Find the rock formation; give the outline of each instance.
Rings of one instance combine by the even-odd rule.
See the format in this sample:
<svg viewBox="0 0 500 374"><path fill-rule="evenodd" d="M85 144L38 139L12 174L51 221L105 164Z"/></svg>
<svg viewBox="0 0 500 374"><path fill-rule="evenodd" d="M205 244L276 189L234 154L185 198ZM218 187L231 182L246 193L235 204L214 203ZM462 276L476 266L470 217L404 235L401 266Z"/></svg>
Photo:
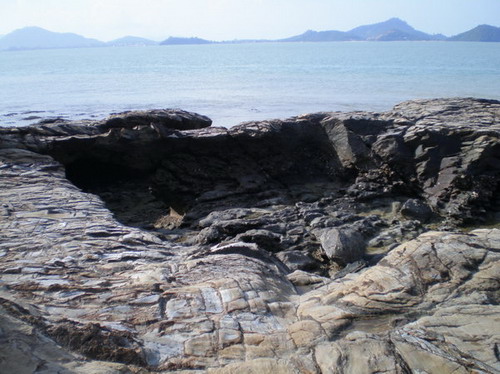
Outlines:
<svg viewBox="0 0 500 374"><path fill-rule="evenodd" d="M288 119L245 123L228 129L211 127L209 118L185 112L168 110L119 114L102 121L42 123L28 127L0 129L0 373L380 373L500 373L500 139L500 101L468 99L406 101L387 113L316 113Z"/></svg>

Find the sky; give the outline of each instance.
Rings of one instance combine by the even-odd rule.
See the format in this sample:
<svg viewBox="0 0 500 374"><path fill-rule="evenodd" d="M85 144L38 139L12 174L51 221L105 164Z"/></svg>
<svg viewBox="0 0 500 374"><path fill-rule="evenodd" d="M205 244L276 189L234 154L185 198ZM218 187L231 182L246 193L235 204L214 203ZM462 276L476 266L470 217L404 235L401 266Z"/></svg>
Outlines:
<svg viewBox="0 0 500 374"><path fill-rule="evenodd" d="M417 29L429 33L440 33L450 36L470 29L480 24L500 25L500 0L0 0L0 35L27 26L38 26L56 32L73 32L84 36L106 41L129 35L144 37L160 41L170 36L197 37L213 40L254 39L276 39L296 35L308 30L336 30L347 31L357 26L380 22L393 17L401 18Z"/></svg>

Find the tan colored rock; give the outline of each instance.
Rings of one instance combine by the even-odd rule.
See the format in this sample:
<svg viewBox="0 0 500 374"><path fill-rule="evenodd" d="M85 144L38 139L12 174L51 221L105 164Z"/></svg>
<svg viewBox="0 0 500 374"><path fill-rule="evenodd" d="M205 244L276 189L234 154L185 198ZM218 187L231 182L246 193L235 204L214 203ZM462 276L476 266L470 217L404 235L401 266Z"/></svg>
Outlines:
<svg viewBox="0 0 500 374"><path fill-rule="evenodd" d="M259 374L266 373L285 374L289 374L300 373L293 366L285 363L281 363L277 360L267 359L258 359L250 361L228 365L226 367L218 369L209 369L208 372L210 374Z"/></svg>
<svg viewBox="0 0 500 374"><path fill-rule="evenodd" d="M355 335L351 335L338 342L327 343L323 343L316 347L315 352L315 356L322 374L335 374L339 373L352 374L358 373L367 374L383 372L394 373L404 373L405 366L402 367L395 356L390 343L384 339L362 333L358 333Z"/></svg>
<svg viewBox="0 0 500 374"><path fill-rule="evenodd" d="M226 360L227 364L235 361L244 361L245 359L245 347L242 345L231 345L219 351L219 360Z"/></svg>
<svg viewBox="0 0 500 374"><path fill-rule="evenodd" d="M293 324L288 327L288 331L296 346L300 347L304 347L311 346L315 341L320 340L325 337L325 333L321 326L318 322L311 320L303 320L297 322Z"/></svg>
<svg viewBox="0 0 500 374"><path fill-rule="evenodd" d="M440 352L436 352L436 353L420 349L414 349L416 348L414 344L402 343L396 343L396 348L401 357L406 361L407 365L417 371L429 373L458 373L463 374L470 373L470 371L460 363L446 355Z"/></svg>
<svg viewBox="0 0 500 374"><path fill-rule="evenodd" d="M254 345L259 345L265 338L265 336L261 334L245 334L244 337L244 343L251 346Z"/></svg>

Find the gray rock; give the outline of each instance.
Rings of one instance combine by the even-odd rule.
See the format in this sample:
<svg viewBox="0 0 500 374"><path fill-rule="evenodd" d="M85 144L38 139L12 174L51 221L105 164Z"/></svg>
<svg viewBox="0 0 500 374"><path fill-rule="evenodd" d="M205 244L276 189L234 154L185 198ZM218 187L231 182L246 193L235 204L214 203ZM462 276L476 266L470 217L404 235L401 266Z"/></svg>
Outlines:
<svg viewBox="0 0 500 374"><path fill-rule="evenodd" d="M315 230L315 234L319 241L323 250L328 258L340 263L345 264L359 260L364 254L366 245L362 235L358 231L347 228L343 229L333 228Z"/></svg>
<svg viewBox="0 0 500 374"><path fill-rule="evenodd" d="M425 203L420 200L416 199L408 199L402 206L400 211L402 215L406 218L411 219L415 219L425 223L429 221L433 214L432 209Z"/></svg>
<svg viewBox="0 0 500 374"><path fill-rule="evenodd" d="M317 268L318 266L317 260L314 260L311 256L304 252L295 250L296 251L284 251L277 254L277 256L291 271L300 270L309 270Z"/></svg>
<svg viewBox="0 0 500 374"><path fill-rule="evenodd" d="M500 102L472 98L405 102L386 113L318 113L280 120L247 123L230 129L203 127L208 122L186 112L135 113L103 121L45 123L25 128L0 128L0 352L2 369L12 372L124 373L129 372L196 372L357 373L368 370L382 372L498 372L500 231L498 227L500 164ZM420 220L402 220L395 212L399 203L416 198L434 211L432 223ZM477 224L491 220L487 229L460 231L463 224ZM347 266L335 274L336 261ZM443 226L450 232L430 231ZM410 207L411 215L421 211Z"/></svg>
<svg viewBox="0 0 500 374"><path fill-rule="evenodd" d="M212 122L208 117L197 114L179 110L149 110L147 111L130 111L112 115L104 121L101 126L106 129L115 128L132 128L138 126L152 126L158 131L165 131L166 129L179 130L188 130L205 128L210 126Z"/></svg>
<svg viewBox="0 0 500 374"><path fill-rule="evenodd" d="M281 241L282 237L279 235L267 230L250 230L242 234L239 234L236 238L236 240L240 240L244 242L253 243L257 244L261 248L270 252L278 252L282 250Z"/></svg>

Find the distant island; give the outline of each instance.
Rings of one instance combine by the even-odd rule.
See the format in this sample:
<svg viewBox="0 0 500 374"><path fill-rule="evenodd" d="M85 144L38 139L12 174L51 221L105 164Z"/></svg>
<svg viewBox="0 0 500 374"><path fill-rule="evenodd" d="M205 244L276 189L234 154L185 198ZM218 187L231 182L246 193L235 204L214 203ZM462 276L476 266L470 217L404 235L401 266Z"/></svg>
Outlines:
<svg viewBox="0 0 500 374"><path fill-rule="evenodd" d="M169 38L159 43L161 45L184 45L205 44L210 44L215 42L195 37L188 38L176 37L169 37Z"/></svg>
<svg viewBox="0 0 500 374"><path fill-rule="evenodd" d="M39 27L28 27L16 30L0 38L0 50L33 49L69 48L79 48L104 46L106 43L93 39L88 38L72 33L57 33L49 31Z"/></svg>
<svg viewBox="0 0 500 374"><path fill-rule="evenodd" d="M348 31L341 31L333 30L319 31L309 30L301 34L282 39L272 40L246 40L212 41L196 37L170 37L160 42L134 36L127 36L108 42L104 42L72 33L60 33L49 31L39 27L27 27L16 30L0 37L0 50L50 49L57 48L75 48L117 46L181 45L223 44L266 42L316 42L349 41L450 41L487 42L500 42L500 27L488 25L480 25L468 31L450 37L440 34L430 34L417 30L404 21L398 18L392 18L383 22L360 26Z"/></svg>
<svg viewBox="0 0 500 374"><path fill-rule="evenodd" d="M480 25L470 30L452 37L448 40L455 41L468 41L491 42L500 42L500 28L487 25Z"/></svg>
<svg viewBox="0 0 500 374"><path fill-rule="evenodd" d="M105 44L109 46L143 46L155 45L159 44L155 41L148 39L139 37L131 36L126 36L106 43Z"/></svg>
<svg viewBox="0 0 500 374"><path fill-rule="evenodd" d="M310 30L300 35L279 40L283 42L315 42L338 41L417 41L440 40L447 40L446 36L439 34L435 35L424 33L413 28L404 21L397 18L392 18L384 22L368 25L360 26L346 32L332 30L319 32Z"/></svg>

